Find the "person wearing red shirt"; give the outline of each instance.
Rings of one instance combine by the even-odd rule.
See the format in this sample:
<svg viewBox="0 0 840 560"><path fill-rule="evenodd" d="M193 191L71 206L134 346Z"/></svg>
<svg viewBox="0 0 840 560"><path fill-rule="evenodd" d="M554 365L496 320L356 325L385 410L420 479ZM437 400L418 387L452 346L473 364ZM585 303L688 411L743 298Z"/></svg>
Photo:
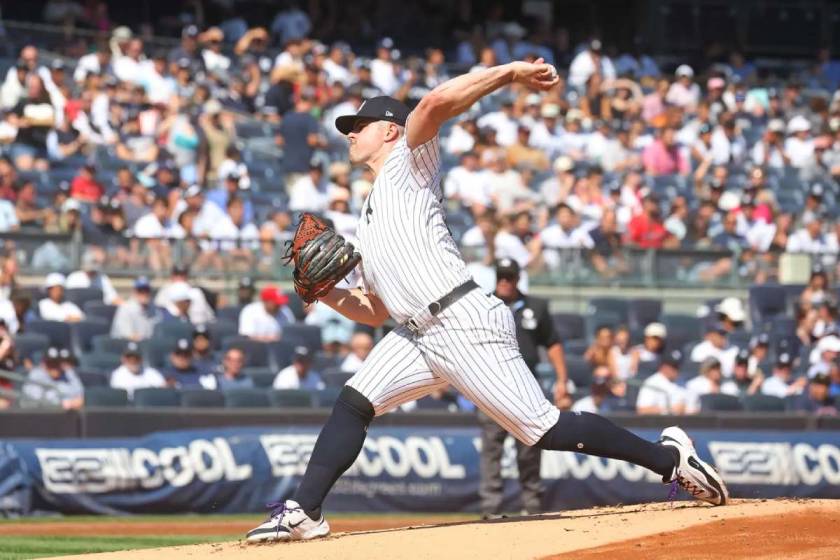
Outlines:
<svg viewBox="0 0 840 560"><path fill-rule="evenodd" d="M92 164L86 164L81 170L79 175L73 179L70 188L70 196L73 198L82 202L95 203L104 195L105 191L103 186L96 180L95 173L95 166Z"/></svg>
<svg viewBox="0 0 840 560"><path fill-rule="evenodd" d="M652 194L648 194L644 199L642 212L633 217L628 224L627 237L630 243L640 248L647 249L658 249L663 247L670 236L662 221L658 198Z"/></svg>

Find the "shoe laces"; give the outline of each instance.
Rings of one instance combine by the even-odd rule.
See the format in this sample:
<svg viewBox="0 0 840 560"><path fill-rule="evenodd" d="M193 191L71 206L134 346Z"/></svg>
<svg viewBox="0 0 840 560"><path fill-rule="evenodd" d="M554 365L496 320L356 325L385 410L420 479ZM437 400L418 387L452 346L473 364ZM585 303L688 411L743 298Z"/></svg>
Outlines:
<svg viewBox="0 0 840 560"><path fill-rule="evenodd" d="M271 510L268 519L270 520L279 517L278 521L275 527L277 535L279 535L280 531L279 529L283 518L286 514L298 508L287 508L285 501L281 501L277 502L268 502L265 507Z"/></svg>
<svg viewBox="0 0 840 560"><path fill-rule="evenodd" d="M681 474L678 474L676 480L681 487L688 492L694 497L697 497L705 493L705 489L699 486L689 479L685 477Z"/></svg>

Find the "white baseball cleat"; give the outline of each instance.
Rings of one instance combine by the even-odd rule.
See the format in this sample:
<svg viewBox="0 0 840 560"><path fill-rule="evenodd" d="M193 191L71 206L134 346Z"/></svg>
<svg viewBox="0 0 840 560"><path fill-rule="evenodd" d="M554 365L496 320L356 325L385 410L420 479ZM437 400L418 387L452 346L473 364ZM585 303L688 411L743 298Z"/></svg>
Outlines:
<svg viewBox="0 0 840 560"><path fill-rule="evenodd" d="M273 508L267 520L254 529L248 532L246 536L246 541L251 543L305 540L309 540L327 536L330 532L330 526L322 514L319 520L312 520L304 511L297 502L290 500L270 504L267 506Z"/></svg>
<svg viewBox="0 0 840 560"><path fill-rule="evenodd" d="M724 505L729 497L728 490L723 480L714 468L699 458L692 441L683 429L673 426L662 430L659 441L662 445L670 446L677 450L679 459L671 479L664 482L675 482L695 498L709 503L713 505Z"/></svg>

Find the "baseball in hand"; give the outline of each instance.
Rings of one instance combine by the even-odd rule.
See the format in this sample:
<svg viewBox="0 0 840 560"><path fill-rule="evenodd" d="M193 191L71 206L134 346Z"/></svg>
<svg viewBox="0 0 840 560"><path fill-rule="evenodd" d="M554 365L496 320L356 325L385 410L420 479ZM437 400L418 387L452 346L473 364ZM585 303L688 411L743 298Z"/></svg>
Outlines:
<svg viewBox="0 0 840 560"><path fill-rule="evenodd" d="M559 77L556 69L553 65L549 65L550 71L550 79L553 80Z"/></svg>

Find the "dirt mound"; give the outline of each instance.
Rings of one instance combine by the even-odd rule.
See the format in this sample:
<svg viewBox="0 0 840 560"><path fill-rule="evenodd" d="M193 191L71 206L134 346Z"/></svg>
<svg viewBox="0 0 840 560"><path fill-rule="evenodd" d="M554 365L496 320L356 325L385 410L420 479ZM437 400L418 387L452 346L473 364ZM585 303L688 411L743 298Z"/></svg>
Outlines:
<svg viewBox="0 0 840 560"><path fill-rule="evenodd" d="M575 511L559 514L481 522L465 522L387 530L337 534L328 539L313 542L255 546L238 542L89 555L85 559L138 560L142 559L169 560L208 558L215 560L275 560L279 557L327 560L367 560L371 558L418 559L523 559L557 557L602 559L622 557L643 558L747 558L824 559L840 548L840 501L822 500L739 500L726 507L714 508L698 504L655 504Z"/></svg>

